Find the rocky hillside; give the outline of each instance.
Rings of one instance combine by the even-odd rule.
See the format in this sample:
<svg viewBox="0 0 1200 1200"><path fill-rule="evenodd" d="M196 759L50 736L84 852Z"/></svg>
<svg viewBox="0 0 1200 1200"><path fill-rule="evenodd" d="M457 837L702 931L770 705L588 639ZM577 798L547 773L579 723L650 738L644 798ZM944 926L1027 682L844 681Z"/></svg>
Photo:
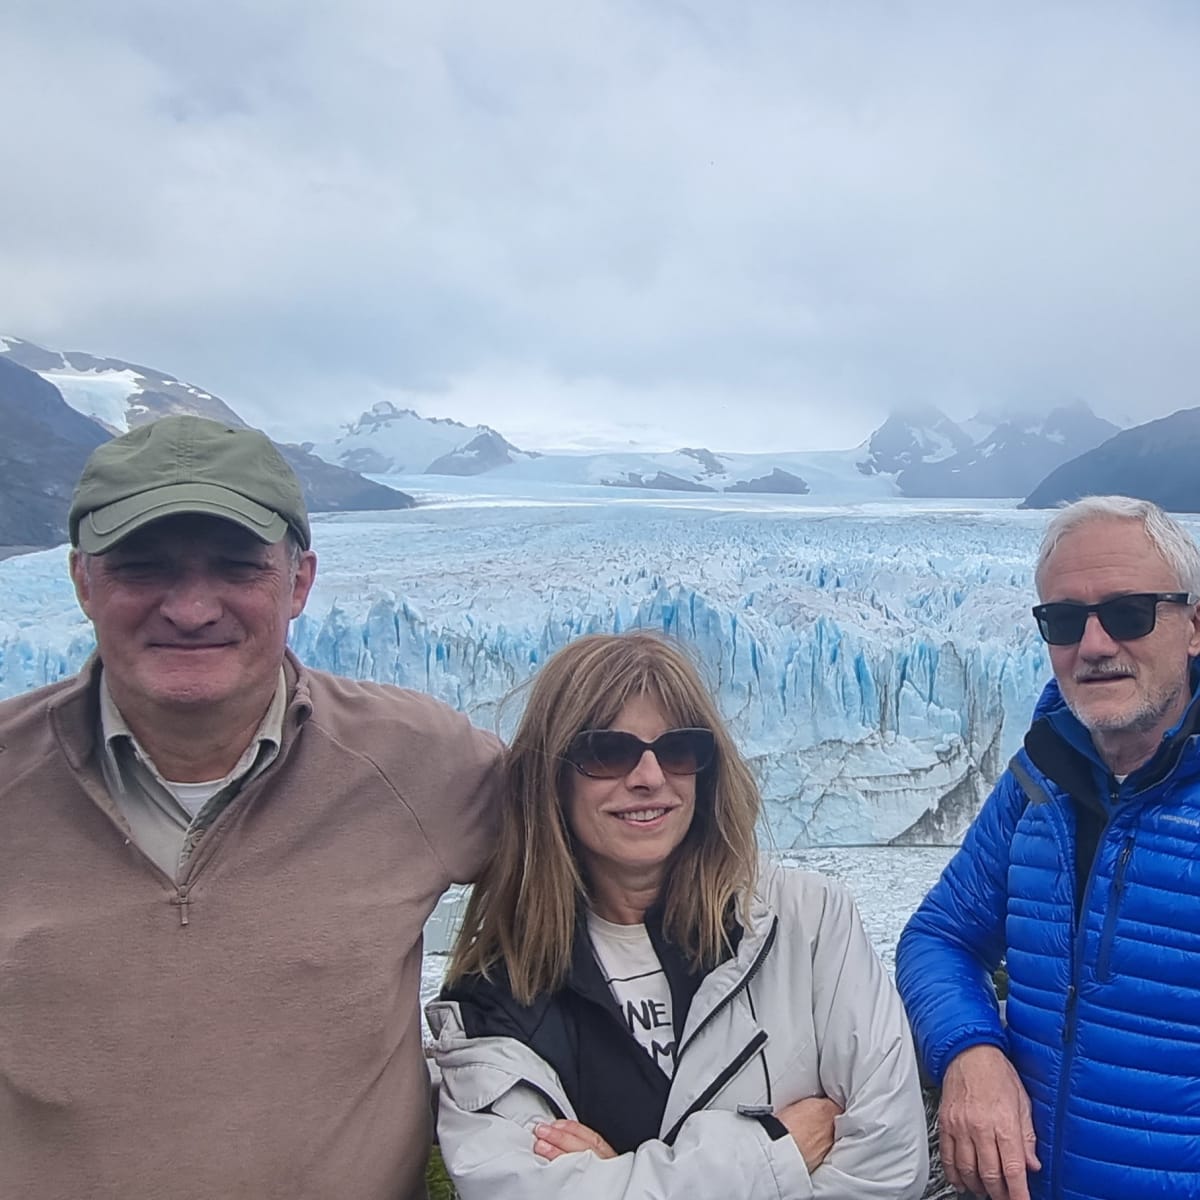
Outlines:
<svg viewBox="0 0 1200 1200"><path fill-rule="evenodd" d="M0 441L0 547L45 547L66 541L66 516L73 487L90 452L110 436L105 430L67 405L55 388L33 372L0 356L0 426L4 431Z"/></svg>
<svg viewBox="0 0 1200 1200"><path fill-rule="evenodd" d="M1153 501L1165 509L1176 512L1200 512L1200 408L1193 408L1117 433L1101 445L1056 468L1028 493L1021 507L1032 508L1053 507L1085 495L1124 494Z"/></svg>

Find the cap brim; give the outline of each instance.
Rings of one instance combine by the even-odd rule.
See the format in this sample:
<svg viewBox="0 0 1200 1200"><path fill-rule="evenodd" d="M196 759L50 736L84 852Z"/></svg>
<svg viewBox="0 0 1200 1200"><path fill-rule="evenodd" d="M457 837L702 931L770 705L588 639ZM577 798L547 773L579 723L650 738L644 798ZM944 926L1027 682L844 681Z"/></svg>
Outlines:
<svg viewBox="0 0 1200 1200"><path fill-rule="evenodd" d="M215 484L193 483L170 485L148 490L85 514L80 520L78 528L78 547L89 554L102 554L143 526L166 517L184 514L209 515L230 521L246 529L264 543L276 543L285 536L289 525L282 516L236 492Z"/></svg>

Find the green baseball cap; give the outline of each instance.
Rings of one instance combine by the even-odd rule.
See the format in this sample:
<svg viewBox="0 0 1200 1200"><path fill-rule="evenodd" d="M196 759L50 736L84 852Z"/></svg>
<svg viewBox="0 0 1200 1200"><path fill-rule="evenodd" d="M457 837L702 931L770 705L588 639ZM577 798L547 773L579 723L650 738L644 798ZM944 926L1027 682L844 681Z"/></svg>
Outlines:
<svg viewBox="0 0 1200 1200"><path fill-rule="evenodd" d="M300 482L275 445L261 431L227 426L219 422L191 415L174 415L140 426L96 448L88 459L74 493L68 516L71 544L88 553L101 554L146 524L171 515L196 513L217 516L244 527L265 543L279 542L291 527L304 550L310 548L311 534Z"/></svg>

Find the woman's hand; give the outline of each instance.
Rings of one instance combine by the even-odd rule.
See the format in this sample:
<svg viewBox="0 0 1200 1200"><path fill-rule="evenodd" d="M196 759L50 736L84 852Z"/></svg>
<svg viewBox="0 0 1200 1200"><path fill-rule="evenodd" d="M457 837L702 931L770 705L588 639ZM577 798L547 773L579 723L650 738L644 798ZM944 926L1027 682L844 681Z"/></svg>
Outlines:
<svg viewBox="0 0 1200 1200"><path fill-rule="evenodd" d="M616 1158L616 1153L600 1135L581 1123L571 1120L562 1119L535 1127L534 1153L550 1161L565 1153L590 1150L602 1159Z"/></svg>
<svg viewBox="0 0 1200 1200"><path fill-rule="evenodd" d="M809 1173L815 1170L825 1158L834 1145L835 1118L843 1113L843 1108L835 1102L825 1097L810 1097L793 1102L777 1112L776 1116L785 1126L799 1147Z"/></svg>

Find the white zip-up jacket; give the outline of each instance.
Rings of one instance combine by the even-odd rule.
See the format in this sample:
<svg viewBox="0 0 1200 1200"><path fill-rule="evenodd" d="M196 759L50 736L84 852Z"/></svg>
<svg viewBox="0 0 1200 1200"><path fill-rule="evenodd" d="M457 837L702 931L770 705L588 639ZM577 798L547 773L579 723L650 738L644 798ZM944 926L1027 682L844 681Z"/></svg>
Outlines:
<svg viewBox="0 0 1200 1200"><path fill-rule="evenodd" d="M689 1200L919 1199L928 1179L926 1126L912 1042L898 994L869 942L848 891L821 875L766 865L735 955L704 977L688 1011L659 1137L605 1161L587 1150L548 1161L533 1153L535 1125L576 1114L556 1072L533 1049L512 1037L467 1037L457 1002L435 1001L427 1008L441 1074L438 1131L443 1158L463 1200L655 1200L680 1197ZM773 1138L757 1115L812 1096L827 1096L843 1107L831 1152L810 1175L791 1135Z"/></svg>

